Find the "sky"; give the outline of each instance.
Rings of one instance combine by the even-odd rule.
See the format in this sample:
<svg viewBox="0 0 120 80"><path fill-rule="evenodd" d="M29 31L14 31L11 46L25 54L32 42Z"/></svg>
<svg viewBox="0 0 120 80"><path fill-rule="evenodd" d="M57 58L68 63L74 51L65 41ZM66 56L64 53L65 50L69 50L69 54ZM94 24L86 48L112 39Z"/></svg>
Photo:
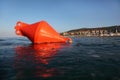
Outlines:
<svg viewBox="0 0 120 80"><path fill-rule="evenodd" d="M17 21L22 21L26 23L30 24L43 20L47 21L57 32L62 32L74 29L84 28L101 27L117 25L120 25L120 0L0 0L0 37L14 37L16 36L14 26L15 26Z"/></svg>

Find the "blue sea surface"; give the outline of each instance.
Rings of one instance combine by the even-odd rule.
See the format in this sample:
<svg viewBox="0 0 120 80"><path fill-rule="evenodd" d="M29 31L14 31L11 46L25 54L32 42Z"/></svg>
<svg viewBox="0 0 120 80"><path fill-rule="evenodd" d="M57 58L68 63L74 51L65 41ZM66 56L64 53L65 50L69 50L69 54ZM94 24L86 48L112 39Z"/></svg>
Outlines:
<svg viewBox="0 0 120 80"><path fill-rule="evenodd" d="M33 45L27 38L21 37L16 37L14 38L0 38L0 80L120 80L120 37L86 37L72 38L73 42L72 44L66 43L53 43L35 44Z"/></svg>

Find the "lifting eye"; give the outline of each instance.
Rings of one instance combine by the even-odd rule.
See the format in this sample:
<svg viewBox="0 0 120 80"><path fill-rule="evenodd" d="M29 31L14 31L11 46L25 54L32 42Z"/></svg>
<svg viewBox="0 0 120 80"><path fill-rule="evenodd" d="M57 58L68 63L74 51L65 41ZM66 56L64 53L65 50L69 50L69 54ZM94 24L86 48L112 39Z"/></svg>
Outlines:
<svg viewBox="0 0 120 80"><path fill-rule="evenodd" d="M20 31L18 30L15 32L18 34L20 34Z"/></svg>
<svg viewBox="0 0 120 80"><path fill-rule="evenodd" d="M72 43L72 39L70 38L66 38L66 42L68 43Z"/></svg>
<svg viewBox="0 0 120 80"><path fill-rule="evenodd" d="M18 21L17 26L21 26L21 23L19 22Z"/></svg>
<svg viewBox="0 0 120 80"><path fill-rule="evenodd" d="M72 43L72 39L69 38L68 41L70 43Z"/></svg>

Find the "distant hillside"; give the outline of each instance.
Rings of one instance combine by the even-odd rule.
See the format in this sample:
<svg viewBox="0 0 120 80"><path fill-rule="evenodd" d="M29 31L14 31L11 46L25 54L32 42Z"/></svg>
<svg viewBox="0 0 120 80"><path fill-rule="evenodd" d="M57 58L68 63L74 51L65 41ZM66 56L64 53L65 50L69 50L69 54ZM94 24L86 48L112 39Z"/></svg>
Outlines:
<svg viewBox="0 0 120 80"><path fill-rule="evenodd" d="M86 28L76 29L68 31L61 33L61 35L66 36L120 36L120 25L117 25L115 26L102 27L94 28Z"/></svg>

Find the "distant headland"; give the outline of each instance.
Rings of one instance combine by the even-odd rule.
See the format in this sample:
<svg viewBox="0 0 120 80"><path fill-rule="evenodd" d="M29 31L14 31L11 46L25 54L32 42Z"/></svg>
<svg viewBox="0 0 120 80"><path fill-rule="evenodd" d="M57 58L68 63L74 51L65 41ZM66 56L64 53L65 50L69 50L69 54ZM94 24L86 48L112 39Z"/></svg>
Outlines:
<svg viewBox="0 0 120 80"><path fill-rule="evenodd" d="M76 29L64 32L60 33L61 35L66 36L70 36L74 37L74 36L78 37L91 36L96 36L100 37L109 36L120 36L120 25L116 25L114 26L103 27L93 28L86 28Z"/></svg>

